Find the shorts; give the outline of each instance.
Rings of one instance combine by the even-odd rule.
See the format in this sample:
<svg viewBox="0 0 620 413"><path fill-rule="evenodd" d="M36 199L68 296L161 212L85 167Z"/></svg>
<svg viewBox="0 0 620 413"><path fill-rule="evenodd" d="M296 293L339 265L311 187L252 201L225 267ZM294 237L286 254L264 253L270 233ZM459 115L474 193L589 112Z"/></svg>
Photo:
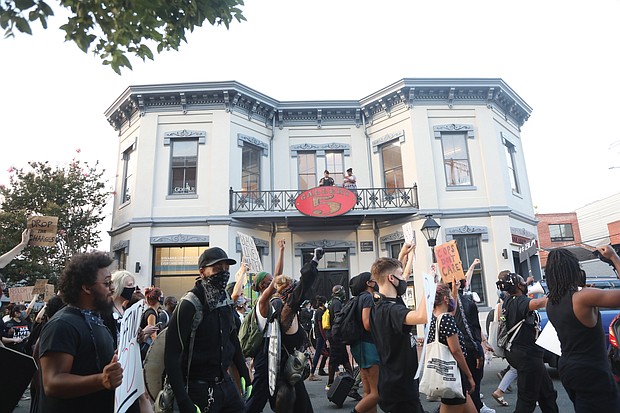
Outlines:
<svg viewBox="0 0 620 413"><path fill-rule="evenodd" d="M356 343L350 346L351 353L356 361L360 367L364 369L372 367L374 365L379 365L380 362L377 350L375 344L361 340Z"/></svg>

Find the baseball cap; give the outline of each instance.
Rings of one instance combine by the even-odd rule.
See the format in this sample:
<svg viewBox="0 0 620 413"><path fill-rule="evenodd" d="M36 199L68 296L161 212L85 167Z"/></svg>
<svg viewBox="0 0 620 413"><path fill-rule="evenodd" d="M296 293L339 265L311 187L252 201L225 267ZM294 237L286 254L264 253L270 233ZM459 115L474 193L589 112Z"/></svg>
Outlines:
<svg viewBox="0 0 620 413"><path fill-rule="evenodd" d="M207 249L200 255L198 263L199 268L207 267L223 261L230 265L233 265L237 263L236 260L229 258L224 250L218 247L211 247Z"/></svg>

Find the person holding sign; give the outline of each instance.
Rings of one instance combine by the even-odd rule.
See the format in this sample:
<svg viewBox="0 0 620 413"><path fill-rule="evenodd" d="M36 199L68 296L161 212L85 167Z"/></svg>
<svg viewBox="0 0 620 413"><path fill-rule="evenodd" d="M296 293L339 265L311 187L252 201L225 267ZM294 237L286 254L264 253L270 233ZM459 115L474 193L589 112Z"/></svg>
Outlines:
<svg viewBox="0 0 620 413"><path fill-rule="evenodd" d="M578 258L567 249L557 248L549 253L546 268L546 277L549 290L549 300L547 304L547 313L550 321L556 329L561 346L562 354L559 360L558 371L563 385L572 402L577 413L588 412L617 412L620 407L620 399L619 392L613 377L606 350L607 346L602 325L599 307L615 308L620 306L620 289L580 288L583 284L582 273ZM603 257L609 259L620 271L620 257L610 245L597 248Z"/></svg>
<svg viewBox="0 0 620 413"><path fill-rule="evenodd" d="M44 325L40 338L40 367L43 386L43 393L41 401L41 411L48 413L56 413L88 411L90 413L108 413L114 410L114 390L122 383L123 371L116 355L112 335L101 319L101 314L112 312L112 282L109 267L113 261L107 254L100 252L92 252L74 255L67 264L59 280L59 288L67 305Z"/></svg>
<svg viewBox="0 0 620 413"><path fill-rule="evenodd" d="M7 264L13 260L16 256L20 254L23 249L28 245L30 239L30 235L31 229L27 229L22 232L22 241L9 251L4 254L0 256L0 269L4 268Z"/></svg>

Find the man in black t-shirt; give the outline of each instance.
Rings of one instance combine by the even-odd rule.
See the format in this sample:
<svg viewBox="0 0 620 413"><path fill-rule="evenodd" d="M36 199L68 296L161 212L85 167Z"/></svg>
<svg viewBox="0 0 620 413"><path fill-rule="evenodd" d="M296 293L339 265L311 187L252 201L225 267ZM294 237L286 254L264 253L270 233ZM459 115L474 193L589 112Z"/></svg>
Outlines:
<svg viewBox="0 0 620 413"><path fill-rule="evenodd" d="M371 312L371 331L381 362L378 385L380 398L379 405L385 413L422 413L419 395L418 380L414 378L418 365L416 342L412 332L412 326L419 324L425 324L427 319L426 301L424 295L414 311L406 307L401 297L406 291L407 283L403 276L403 267L401 262L392 258L380 258L372 265L371 272L372 278L378 281L380 296Z"/></svg>
<svg viewBox="0 0 620 413"><path fill-rule="evenodd" d="M516 369L518 374L518 397L515 412L522 413L530 413L534 411L538 402L542 413L558 413L558 407L556 403L557 394L543 361L543 349L535 343L538 335L540 321L536 310L545 307L547 302L547 297L536 299L530 299L527 295L527 285L524 279L518 274L508 273L504 279L497 282L499 289L507 292L511 295L504 301L503 310L506 320L506 326L509 330L519 322L524 321L514 339L510 351L506 351L506 358L510 365Z"/></svg>
<svg viewBox="0 0 620 413"><path fill-rule="evenodd" d="M334 179L329 176L330 174L328 170L325 170L324 173L324 177L320 179L319 184L319 186L334 186L335 182L334 183Z"/></svg>
<svg viewBox="0 0 620 413"><path fill-rule="evenodd" d="M113 305L112 295L113 291L109 267L113 261L108 255L100 252L74 255L65 268L59 282L59 286L63 299L68 305L57 313L43 328L40 338L40 365L43 388L41 411L52 413L87 411L91 413L108 413L114 410L114 389L122 383L123 371L116 355L112 336L101 318L100 313L110 313Z"/></svg>

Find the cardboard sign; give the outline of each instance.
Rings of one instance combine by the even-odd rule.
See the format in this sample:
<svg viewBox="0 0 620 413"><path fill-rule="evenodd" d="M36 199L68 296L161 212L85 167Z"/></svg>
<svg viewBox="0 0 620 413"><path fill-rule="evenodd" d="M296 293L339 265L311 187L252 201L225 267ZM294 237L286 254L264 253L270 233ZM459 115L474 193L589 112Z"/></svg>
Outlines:
<svg viewBox="0 0 620 413"><path fill-rule="evenodd" d="M37 279L37 280L32 291L32 294L45 294L46 290L46 286L48 281L47 279Z"/></svg>
<svg viewBox="0 0 620 413"><path fill-rule="evenodd" d="M410 222L408 223L402 225L402 226L404 238L406 243L410 245L415 245L415 241L416 239L415 234L412 223Z"/></svg>
<svg viewBox="0 0 620 413"><path fill-rule="evenodd" d="M238 232L237 235L239 238L242 249L243 256L245 263L249 265L249 271L253 273L257 273L263 271L262 263L255 244L253 238L249 235Z"/></svg>
<svg viewBox="0 0 620 413"><path fill-rule="evenodd" d="M121 322L120 330L118 338L118 360L123 370L123 379L121 385L115 389L115 413L124 413L145 391L142 363L140 352L140 347L137 341L137 336L145 304L144 300L141 300L124 312Z"/></svg>
<svg viewBox="0 0 620 413"><path fill-rule="evenodd" d="M455 239L446 243L436 246L434 249L440 274L442 278L442 283L449 283L455 280L465 279L465 274L462 268L462 264L456 244Z"/></svg>
<svg viewBox="0 0 620 413"><path fill-rule="evenodd" d="M33 292L34 286L27 286L25 287L17 287L9 288L9 297L11 303L17 303L30 302L33 297Z"/></svg>
<svg viewBox="0 0 620 413"><path fill-rule="evenodd" d="M44 297L44 301L48 301L55 295L56 295L54 287L54 285L50 284L46 284L45 287Z"/></svg>
<svg viewBox="0 0 620 413"><path fill-rule="evenodd" d="M50 246L52 247L56 245L56 240L58 221L58 217L40 216L33 216L28 218L27 223L27 228L31 230L29 246Z"/></svg>

